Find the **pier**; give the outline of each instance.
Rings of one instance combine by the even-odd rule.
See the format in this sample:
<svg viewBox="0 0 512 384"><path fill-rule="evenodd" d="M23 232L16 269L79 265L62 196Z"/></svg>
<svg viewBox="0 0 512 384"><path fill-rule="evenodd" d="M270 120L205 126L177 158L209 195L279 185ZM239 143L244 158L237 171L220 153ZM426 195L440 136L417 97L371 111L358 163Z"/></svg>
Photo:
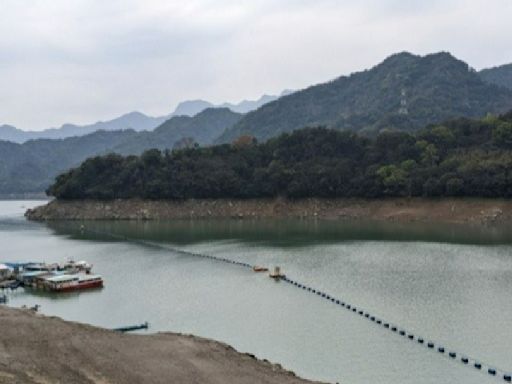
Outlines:
<svg viewBox="0 0 512 384"><path fill-rule="evenodd" d="M140 330L149 329L149 324L150 323L146 322L145 323L137 325L128 326L116 328L112 329L115 331L123 333L135 331Z"/></svg>

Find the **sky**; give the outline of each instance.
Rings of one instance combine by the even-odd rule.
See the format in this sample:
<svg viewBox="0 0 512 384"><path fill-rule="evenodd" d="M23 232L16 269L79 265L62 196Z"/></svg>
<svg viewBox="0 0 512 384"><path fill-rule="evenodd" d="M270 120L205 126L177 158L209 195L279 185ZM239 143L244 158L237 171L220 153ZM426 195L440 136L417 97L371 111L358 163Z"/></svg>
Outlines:
<svg viewBox="0 0 512 384"><path fill-rule="evenodd" d="M277 94L286 89L299 89L371 67L392 53L407 51L418 54L447 51L478 69L512 62L512 0L273 0L138 0L0 0L0 124L10 124L22 129L38 130L68 123L83 124L110 119L134 110L155 116L168 114L182 100L203 99L217 103L259 98L263 94Z"/></svg>

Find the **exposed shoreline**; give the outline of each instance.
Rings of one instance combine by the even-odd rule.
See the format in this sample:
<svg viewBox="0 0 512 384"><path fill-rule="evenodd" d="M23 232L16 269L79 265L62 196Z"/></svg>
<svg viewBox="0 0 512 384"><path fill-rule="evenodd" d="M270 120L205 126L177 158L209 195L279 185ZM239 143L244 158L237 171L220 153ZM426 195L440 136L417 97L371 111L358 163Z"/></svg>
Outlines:
<svg viewBox="0 0 512 384"><path fill-rule="evenodd" d="M314 198L298 200L279 199L210 199L177 201L127 200L98 201L86 200L82 201L54 200L45 205L27 210L26 217L31 220L38 221L67 220L159 220L225 218L241 219L276 218L326 219L361 219L403 222L436 222L483 225L512 223L512 200L501 199L457 198L428 199L424 198L395 198L375 200L355 199L322 199Z"/></svg>
<svg viewBox="0 0 512 384"><path fill-rule="evenodd" d="M22 310L0 306L0 321L2 328L0 335L0 383L64 383L87 384L121 383L125 384L146 383L213 383L268 384L277 383L290 384L313 383L296 376L279 365L257 359L253 355L241 353L226 344L194 336L171 333L160 333L149 335L135 335L123 334L83 324L65 321L55 317L47 317L36 314L30 310Z"/></svg>

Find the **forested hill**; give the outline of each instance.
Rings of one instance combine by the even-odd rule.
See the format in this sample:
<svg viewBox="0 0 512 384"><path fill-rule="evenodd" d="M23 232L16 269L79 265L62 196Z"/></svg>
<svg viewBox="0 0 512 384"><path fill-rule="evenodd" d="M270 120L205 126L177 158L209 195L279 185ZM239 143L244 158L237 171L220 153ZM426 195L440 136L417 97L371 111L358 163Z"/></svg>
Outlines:
<svg viewBox="0 0 512 384"><path fill-rule="evenodd" d="M237 124L220 137L218 143L229 142L240 135L249 134L261 141L277 135L307 126L322 125L333 128L369 132L376 132L385 128L413 131L432 123L437 123L451 118L464 117L478 118L490 113L502 113L512 108L512 91L483 81L478 73L473 70L465 63L446 53L431 54L423 57L404 52L389 57L385 61L371 69L302 90L265 105L259 109L248 114Z"/></svg>
<svg viewBox="0 0 512 384"><path fill-rule="evenodd" d="M505 87L512 90L512 64L508 64L506 65L500 66L483 70L479 72L480 77L485 81L489 83Z"/></svg>
<svg viewBox="0 0 512 384"><path fill-rule="evenodd" d="M16 194L42 192L47 188L58 174L78 165L88 157L114 152L124 154L139 154L150 148L172 149L173 147L188 146L210 142L222 132L239 120L242 115L223 108L219 109L208 109L193 117L180 116L172 118L153 131L149 132L136 132L132 130L110 131L98 131L88 135L57 140L43 139L28 141L22 144L0 141L0 194Z"/></svg>
<svg viewBox="0 0 512 384"><path fill-rule="evenodd" d="M238 113L233 112L227 108L210 108L192 117L186 116L177 116L168 120L158 127L153 131L139 133L138 135L122 142L112 148L112 152L123 154L139 154L144 149L155 148L163 150L166 149L172 149L175 143L184 138L191 138L196 143L200 145L210 145L221 134L240 120L243 115Z"/></svg>
<svg viewBox="0 0 512 384"><path fill-rule="evenodd" d="M241 138L234 143L205 148L196 148L164 153L151 149L140 156L109 155L89 159L78 167L59 176L47 192L60 199L104 199L127 198L164 199L206 198L247 198L285 196L291 198L316 197L361 197L374 198L388 196L459 196L512 197L512 112L500 118L488 117L482 120L459 119L426 128L414 133L386 131L372 138L361 136L354 132L317 128L308 128L285 134L258 145L249 137Z"/></svg>

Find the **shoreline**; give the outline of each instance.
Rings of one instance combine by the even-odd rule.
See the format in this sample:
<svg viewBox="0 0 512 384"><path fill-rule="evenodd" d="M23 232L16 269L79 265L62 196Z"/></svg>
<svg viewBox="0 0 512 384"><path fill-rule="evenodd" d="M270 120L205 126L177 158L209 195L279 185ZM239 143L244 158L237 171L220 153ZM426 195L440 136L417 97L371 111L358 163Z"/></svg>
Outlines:
<svg viewBox="0 0 512 384"><path fill-rule="evenodd" d="M121 383L125 384L146 383L157 384L170 382L264 384L304 384L313 382L297 377L293 372L283 369L280 365L257 359L254 355L239 352L227 344L195 336L172 333L140 334L125 334L80 323L65 321L56 317L40 315L32 311L0 306L0 320L2 327L0 334L0 383L37 383L64 382L80 384L101 383Z"/></svg>
<svg viewBox="0 0 512 384"><path fill-rule="evenodd" d="M438 199L416 198L395 198L370 200L360 199L326 199L312 198L297 200L289 200L281 198L270 199L193 199L180 201L162 200L141 200L137 199L101 201L91 200L53 200L46 204L26 211L25 215L29 220L38 221L81 220L172 220L195 219L245 219L278 218L345 220L365 219L378 221L409 222L430 222L483 225L495 225L512 223L512 200L502 199L462 198L442 198Z"/></svg>

